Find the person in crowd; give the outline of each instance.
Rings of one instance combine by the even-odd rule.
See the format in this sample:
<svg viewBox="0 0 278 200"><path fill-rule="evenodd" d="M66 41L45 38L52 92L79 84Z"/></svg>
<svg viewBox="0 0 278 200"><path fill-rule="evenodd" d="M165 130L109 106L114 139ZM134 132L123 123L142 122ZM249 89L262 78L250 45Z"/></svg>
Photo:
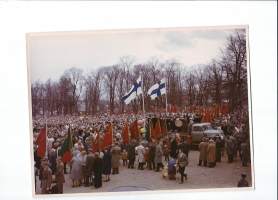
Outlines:
<svg viewBox="0 0 278 200"><path fill-rule="evenodd" d="M116 144L112 146L111 152L112 158L111 156L112 168L112 174L119 174L119 168L121 156L121 149L119 145L117 144L119 143L114 143Z"/></svg>
<svg viewBox="0 0 278 200"><path fill-rule="evenodd" d="M184 138L181 138L181 142L178 146L178 150L179 149L186 154L187 158L190 150L190 146Z"/></svg>
<svg viewBox="0 0 278 200"><path fill-rule="evenodd" d="M177 140L176 136L174 136L171 142L170 152L170 156L175 159L177 158L178 146Z"/></svg>
<svg viewBox="0 0 278 200"><path fill-rule="evenodd" d="M215 139L216 151L216 162L221 162L221 158L222 148L222 141L221 143L220 137L216 137Z"/></svg>
<svg viewBox="0 0 278 200"><path fill-rule="evenodd" d="M181 180L180 183L182 184L184 182L184 178L187 179L187 174L185 172L185 168L188 164L188 159L185 153L180 149L179 152L178 156L177 161L178 170L181 176Z"/></svg>
<svg viewBox="0 0 278 200"><path fill-rule="evenodd" d="M233 133L230 137L231 142L232 140L233 146L233 150L232 148L233 155L233 159L234 161L237 157L237 152L238 148L237 143L238 143L236 138Z"/></svg>
<svg viewBox="0 0 278 200"><path fill-rule="evenodd" d="M245 141L241 143L240 148L240 152L242 164L242 166L246 167L247 165L249 152L248 149L248 143Z"/></svg>
<svg viewBox="0 0 278 200"><path fill-rule="evenodd" d="M126 149L123 149L122 156L123 166L127 166L128 153L127 153Z"/></svg>
<svg viewBox="0 0 278 200"><path fill-rule="evenodd" d="M135 145L133 140L128 146L128 168L132 168L133 170L134 166L135 158L136 157L135 152Z"/></svg>
<svg viewBox="0 0 278 200"><path fill-rule="evenodd" d="M248 176L244 173L241 174L241 179L239 181L237 185L237 187L249 187L249 184L247 180L246 181L246 176Z"/></svg>
<svg viewBox="0 0 278 200"><path fill-rule="evenodd" d="M58 158L57 159L57 168L55 173L55 177L57 185L57 190L58 194L62 194L63 192L63 184L65 183L64 170L64 166L63 162L60 157Z"/></svg>
<svg viewBox="0 0 278 200"><path fill-rule="evenodd" d="M216 153L216 147L215 143L213 139L210 139L208 144L207 151L207 157L208 167L215 167L216 163L216 157L215 159Z"/></svg>
<svg viewBox="0 0 278 200"><path fill-rule="evenodd" d="M149 146L145 147L144 159L146 166L147 169L149 169L150 162L149 157L149 147L147 147Z"/></svg>
<svg viewBox="0 0 278 200"><path fill-rule="evenodd" d="M229 134L227 137L226 135L225 144L225 148L227 153L228 159L228 163L232 163L233 162L234 150L234 144L232 140L231 141Z"/></svg>
<svg viewBox="0 0 278 200"><path fill-rule="evenodd" d="M176 160L172 158L168 161L168 176L170 180L175 180L176 178Z"/></svg>
<svg viewBox="0 0 278 200"><path fill-rule="evenodd" d="M45 159L42 164L41 179L41 193L44 194L48 194L50 190L52 182L52 172L48 164L48 161L49 160Z"/></svg>
<svg viewBox="0 0 278 200"><path fill-rule="evenodd" d="M138 156L138 168L139 170L143 170L144 169L145 157L144 159L145 149L142 143L140 143L135 149L136 152Z"/></svg>
<svg viewBox="0 0 278 200"><path fill-rule="evenodd" d="M190 133L188 133L186 137L186 141L189 146L189 151L191 149L192 145L192 134Z"/></svg>
<svg viewBox="0 0 278 200"><path fill-rule="evenodd" d="M82 173L82 166L80 157L80 153L79 153L76 151L73 155L73 157L70 164L71 164L71 168L70 177L72 181L72 187L79 187L81 185Z"/></svg>
<svg viewBox="0 0 278 200"><path fill-rule="evenodd" d="M208 148L207 138L203 137L202 140L202 141L199 145L199 164L197 165L202 166L202 164L205 166L207 166L207 146Z"/></svg>
<svg viewBox="0 0 278 200"><path fill-rule="evenodd" d="M163 145L163 153L165 162L168 162L169 160L170 153L169 148L168 142L166 141L168 141L167 139Z"/></svg>
<svg viewBox="0 0 278 200"><path fill-rule="evenodd" d="M153 139L152 138L149 144L149 168L150 170L154 170L154 171L156 170L155 166L156 168L155 163L155 157L156 147L155 143Z"/></svg>
<svg viewBox="0 0 278 200"><path fill-rule="evenodd" d="M87 186L92 185L92 176L94 161L94 155L91 148L88 149L88 154L86 158L85 168L86 166L85 180L84 185L85 183L85 187L89 187Z"/></svg>
<svg viewBox="0 0 278 200"><path fill-rule="evenodd" d="M81 184L84 184L85 186L86 169L86 162L87 154L85 150L82 150L80 155L81 167L82 179Z"/></svg>
<svg viewBox="0 0 278 200"><path fill-rule="evenodd" d="M109 148L105 148L104 152L103 161L103 173L105 176L104 182L106 182L110 181L110 177L112 165L112 156Z"/></svg>
<svg viewBox="0 0 278 200"><path fill-rule="evenodd" d="M162 149L161 142L158 141L156 147L155 156L155 160L156 172L160 171L161 168L163 168L163 164L162 161L163 157L163 153Z"/></svg>
<svg viewBox="0 0 278 200"><path fill-rule="evenodd" d="M101 158L99 156L99 152L96 152L95 155L93 170L94 174L94 184L95 188L99 188L102 187L102 178L103 166L103 162Z"/></svg>
<svg viewBox="0 0 278 200"><path fill-rule="evenodd" d="M57 153L55 149L53 148L52 148L49 153L48 156L49 161L51 170L52 170L52 174L55 174L56 170L57 160Z"/></svg>

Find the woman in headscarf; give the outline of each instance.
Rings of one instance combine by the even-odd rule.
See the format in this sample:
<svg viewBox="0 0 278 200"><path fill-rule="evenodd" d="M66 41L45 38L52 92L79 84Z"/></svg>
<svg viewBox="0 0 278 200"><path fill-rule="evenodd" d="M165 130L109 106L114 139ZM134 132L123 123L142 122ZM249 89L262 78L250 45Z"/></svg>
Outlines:
<svg viewBox="0 0 278 200"><path fill-rule="evenodd" d="M73 157L71 161L71 170L70 177L72 180L72 187L79 187L81 183L82 175L82 165L80 156L80 152L78 153L79 152L75 150L73 153Z"/></svg>

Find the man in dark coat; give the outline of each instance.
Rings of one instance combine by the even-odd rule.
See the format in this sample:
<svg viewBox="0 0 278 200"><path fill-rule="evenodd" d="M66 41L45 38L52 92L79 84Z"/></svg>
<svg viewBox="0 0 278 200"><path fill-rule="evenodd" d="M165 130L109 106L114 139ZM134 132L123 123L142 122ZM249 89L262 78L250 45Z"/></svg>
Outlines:
<svg viewBox="0 0 278 200"><path fill-rule="evenodd" d="M231 163L233 162L234 150L234 144L232 140L231 141L230 136L227 136L225 140L225 146L228 157L228 162Z"/></svg>
<svg viewBox="0 0 278 200"><path fill-rule="evenodd" d="M247 142L245 142L245 141L241 143L240 148L240 152L242 164L242 166L246 167L247 165L249 154Z"/></svg>
<svg viewBox="0 0 278 200"><path fill-rule="evenodd" d="M99 153L97 153L99 152L95 153L94 165L93 169L94 175L94 184L95 188L99 188L102 187L102 176L103 166L103 162L101 158L99 157Z"/></svg>
<svg viewBox="0 0 278 200"><path fill-rule="evenodd" d="M86 171L85 178L85 187L87 187L92 184L92 175L94 163L94 156L92 152L92 151L91 147L89 150L88 148L89 153L86 158L86 162L85 166L86 170L84 171Z"/></svg>
<svg viewBox="0 0 278 200"><path fill-rule="evenodd" d="M155 143L151 140L150 144L149 145L149 169L151 170L155 170L155 157L156 147Z"/></svg>
<svg viewBox="0 0 278 200"><path fill-rule="evenodd" d="M220 137L216 137L215 139L216 149L216 162L221 162L221 153L222 143L220 139Z"/></svg>
<svg viewBox="0 0 278 200"><path fill-rule="evenodd" d="M178 146L176 138L176 136L171 143L170 154L171 157L175 159L177 158L178 150Z"/></svg>
<svg viewBox="0 0 278 200"><path fill-rule="evenodd" d="M184 138L181 138L181 142L178 147L178 149L179 149L184 153L185 153L188 158L188 156L190 148L190 146Z"/></svg>
<svg viewBox="0 0 278 200"><path fill-rule="evenodd" d="M104 151L103 162L103 174L104 174L106 179L104 180L105 182L110 181L110 177L112 165L112 160L111 162L112 156L110 151L107 147Z"/></svg>
<svg viewBox="0 0 278 200"><path fill-rule="evenodd" d="M128 168L132 168L132 169L134 168L135 156L135 146L134 142L131 142L128 146L128 160L129 160L128 164Z"/></svg>
<svg viewBox="0 0 278 200"><path fill-rule="evenodd" d="M55 149L53 147L49 153L48 157L50 165L50 167L52 171L52 172L54 175L56 171L57 161L57 153Z"/></svg>

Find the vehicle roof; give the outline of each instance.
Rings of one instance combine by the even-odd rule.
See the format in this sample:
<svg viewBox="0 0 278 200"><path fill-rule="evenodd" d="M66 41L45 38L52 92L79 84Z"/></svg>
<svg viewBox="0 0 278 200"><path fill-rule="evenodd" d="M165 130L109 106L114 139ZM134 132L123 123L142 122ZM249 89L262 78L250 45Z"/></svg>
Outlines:
<svg viewBox="0 0 278 200"><path fill-rule="evenodd" d="M211 125L211 123L196 123L191 126L200 126Z"/></svg>

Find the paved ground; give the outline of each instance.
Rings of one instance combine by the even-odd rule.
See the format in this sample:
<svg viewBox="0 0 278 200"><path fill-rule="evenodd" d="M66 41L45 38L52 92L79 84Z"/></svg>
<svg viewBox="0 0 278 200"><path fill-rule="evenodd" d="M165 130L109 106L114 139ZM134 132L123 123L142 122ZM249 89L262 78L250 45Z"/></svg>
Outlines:
<svg viewBox="0 0 278 200"><path fill-rule="evenodd" d="M100 192L130 191L155 190L184 189L192 189L215 188L225 188L236 187L241 173L246 173L248 182L249 182L251 186L251 167L242 167L238 157L233 163L227 163L227 157L222 158L222 162L217 164L216 168L201 167L197 166L198 162L199 151L191 151L189 155L189 164L187 168L188 178L183 184L179 184L179 180L170 180L162 178L162 173L149 170L145 169L146 170L129 169L125 167L120 167L120 174L116 175L111 175L111 182L103 182L103 187L96 189L93 186L87 187L82 186L77 188L71 188L71 180L69 179L69 175L66 175L66 182L64 185L64 193L77 193Z"/></svg>

